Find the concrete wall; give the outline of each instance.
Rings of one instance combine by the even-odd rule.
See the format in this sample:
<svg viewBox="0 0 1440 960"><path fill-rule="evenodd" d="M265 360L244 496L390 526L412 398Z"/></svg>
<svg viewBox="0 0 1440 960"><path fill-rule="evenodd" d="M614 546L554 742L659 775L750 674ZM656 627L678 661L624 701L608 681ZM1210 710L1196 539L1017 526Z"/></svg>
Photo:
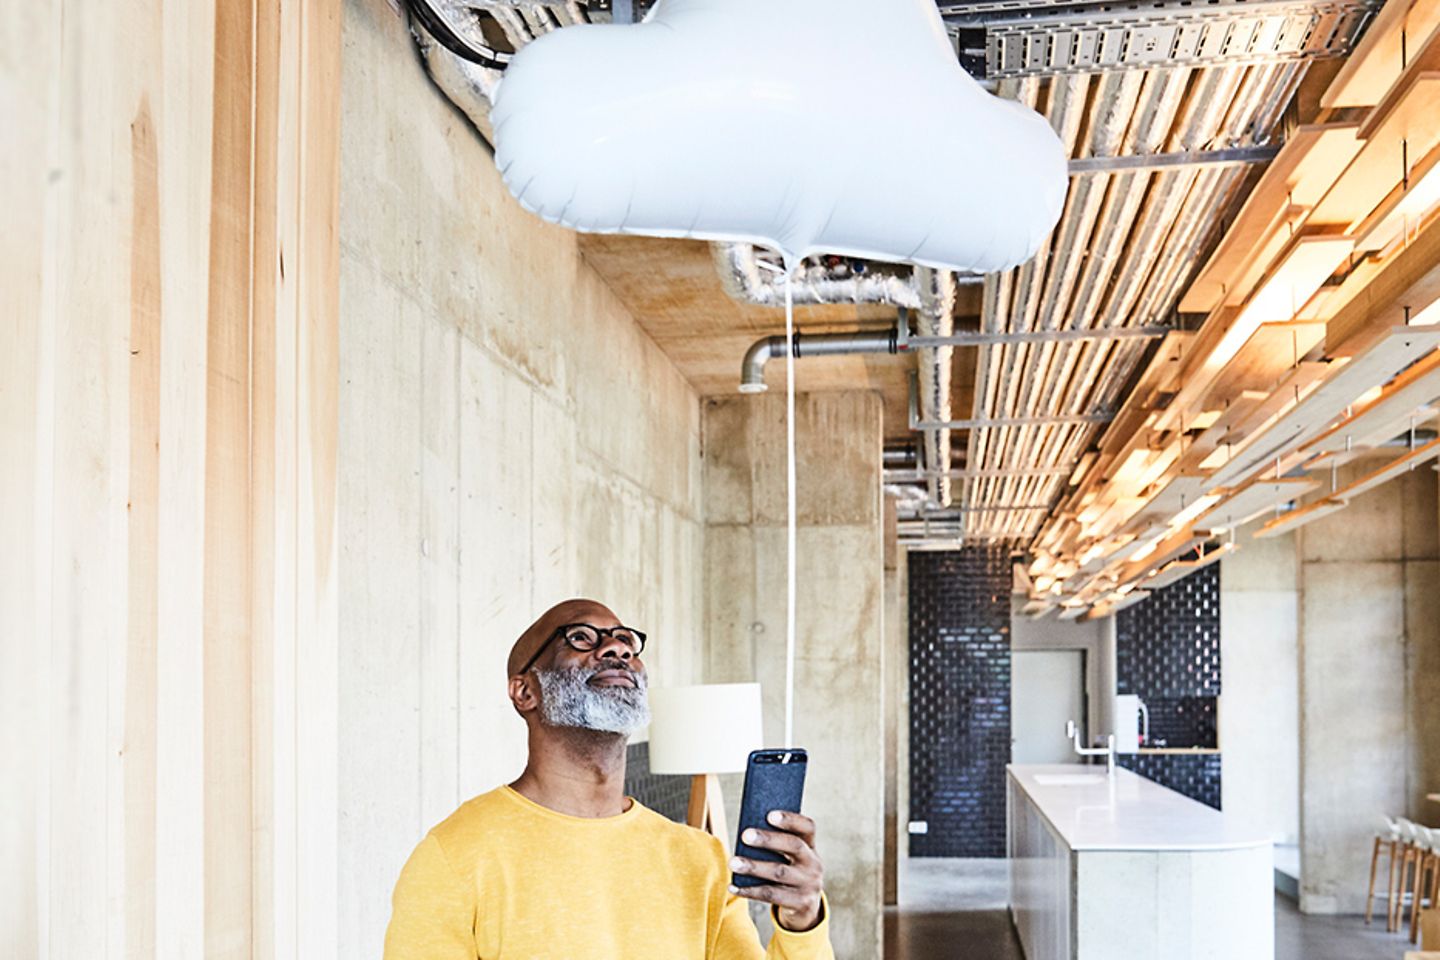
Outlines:
<svg viewBox="0 0 1440 960"><path fill-rule="evenodd" d="M883 697L882 652L884 585L880 476L881 402L877 393L848 392L801 395L797 400L798 576L795 742L811 751L805 805L818 824L818 845L826 865L826 885L833 908L832 935L838 958L868 960L880 954L883 844ZM704 401L706 682L760 681L763 688L766 742L779 746L784 735L786 503L784 397L778 394ZM733 815L739 784L725 784Z"/></svg>
<svg viewBox="0 0 1440 960"><path fill-rule="evenodd" d="M1355 500L1346 510L1306 526L1297 533L1300 561L1301 843L1301 907L1308 912L1357 913L1363 909L1371 836L1381 814L1431 817L1421 797L1440 777L1440 742L1417 740L1418 733L1434 730L1440 621L1435 610L1440 583L1435 472L1420 469ZM1375 465L1361 463L1340 472L1342 485Z"/></svg>
<svg viewBox="0 0 1440 960"><path fill-rule="evenodd" d="M1299 625L1300 603L1299 564L1295 534L1267 540L1254 540L1250 534L1269 517L1255 521L1236 536L1243 548L1221 560L1221 700L1219 710L1219 739L1222 749L1222 808L1229 814L1243 816L1277 843L1298 843L1300 728L1299 683Z"/></svg>
<svg viewBox="0 0 1440 960"><path fill-rule="evenodd" d="M340 956L377 956L398 868L422 832L466 798L516 776L524 760L523 726L505 698L503 662L512 640L544 607L569 595L593 595L651 634L646 660L656 683L698 682L701 611L700 426L698 397L578 254L575 235L526 215L503 189L487 147L423 74L403 21L386 0L352 0L345 6L342 116L340 400Z"/></svg>

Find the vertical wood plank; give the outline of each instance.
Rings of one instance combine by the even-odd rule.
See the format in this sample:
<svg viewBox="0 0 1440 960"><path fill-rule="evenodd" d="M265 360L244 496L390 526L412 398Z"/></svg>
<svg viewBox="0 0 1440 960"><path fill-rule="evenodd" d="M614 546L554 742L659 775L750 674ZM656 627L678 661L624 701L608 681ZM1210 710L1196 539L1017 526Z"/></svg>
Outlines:
<svg viewBox="0 0 1440 960"><path fill-rule="evenodd" d="M136 57L116 53L115 42L133 53L132 39L149 18L141 8L129 23L107 10L87 22L56 9L58 45L47 178L52 187L45 216L44 295L39 320L47 344L40 368L38 420L48 437L37 453L36 514L45 518L46 613L37 630L45 673L37 685L47 703L40 735L46 756L45 815L37 826L42 862L39 878L40 956L76 955L115 943L122 936L111 896L121 894L120 855L108 838L120 816L117 760L122 652L126 644L125 603L129 299L129 250L132 189L130 122L138 97Z"/></svg>
<svg viewBox="0 0 1440 960"><path fill-rule="evenodd" d="M170 956L202 957L205 947L204 571L207 329L215 31L213 5L157 3L159 74L147 76L157 120L160 184L159 218L164 265L161 280L158 633L156 639L156 822L163 825L156 837L156 940Z"/></svg>
<svg viewBox="0 0 1440 960"><path fill-rule="evenodd" d="M336 948L338 915L338 549L336 523L338 436L339 127L341 3L337 0L312 0L302 6L299 35L303 45L299 93L304 137L300 157L297 293L300 323L298 334L299 537L297 627L297 764L299 861L298 884L305 897L297 938L300 958L323 956Z"/></svg>
<svg viewBox="0 0 1440 960"><path fill-rule="evenodd" d="M290 414L293 383L293 321L282 316L281 279L280 151L281 19L279 2L255 2L252 183L253 203L251 361L251 643L252 787L253 950L258 958L294 957L293 676L293 593L294 550L293 519L293 423Z"/></svg>
<svg viewBox="0 0 1440 960"><path fill-rule="evenodd" d="M251 687L250 354L253 211L251 181L254 145L251 121L254 72L254 5L219 1L215 5L214 80L207 350L204 547L204 769L205 957L249 960L252 952L251 775Z"/></svg>
<svg viewBox="0 0 1440 960"><path fill-rule="evenodd" d="M41 611L42 587L49 564L42 553L49 517L40 485L46 453L40 409L47 335L43 320L43 258L50 236L44 229L51 195L49 140L55 113L54 81L58 76L58 2L52 0L15 9L0 21L0 114L7 118L6 149L0 151L0 203L11 223L27 227L0 231L0 344L0 471L0 637L0 733L0 821L0 956L37 957L41 944L39 883L45 854L41 811L46 777L41 732L44 720Z"/></svg>
<svg viewBox="0 0 1440 960"><path fill-rule="evenodd" d="M161 244L159 214L159 164L154 121L147 98L142 101L131 125L133 177L129 352L128 616L124 666L123 760L125 955L142 957L155 955L156 879L156 641L159 619L158 599L161 300Z"/></svg>
<svg viewBox="0 0 1440 960"><path fill-rule="evenodd" d="M338 370L338 190L339 0L319 0L298 4L262 0L257 4L255 104L255 263L252 427L254 560L253 668L255 954L268 957L298 958L333 954L337 940L337 611L335 522Z"/></svg>

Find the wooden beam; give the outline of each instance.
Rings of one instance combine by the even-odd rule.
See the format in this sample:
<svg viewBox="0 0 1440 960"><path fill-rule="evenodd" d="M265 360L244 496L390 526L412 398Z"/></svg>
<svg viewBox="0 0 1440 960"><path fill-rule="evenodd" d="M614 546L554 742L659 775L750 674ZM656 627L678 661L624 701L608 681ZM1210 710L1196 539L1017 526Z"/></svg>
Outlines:
<svg viewBox="0 0 1440 960"><path fill-rule="evenodd" d="M1327 353L1333 357L1355 357L1370 349L1390 335L1394 327L1403 324L1440 299L1440 218L1424 228L1398 253L1389 260L1370 284L1358 293L1328 321L1326 335Z"/></svg>
<svg viewBox="0 0 1440 960"><path fill-rule="evenodd" d="M1400 74L1408 52L1418 50L1440 23L1440 0L1409 0L1385 4L1320 101L1324 108L1367 107L1380 102Z"/></svg>
<svg viewBox="0 0 1440 960"><path fill-rule="evenodd" d="M1333 226L1347 229L1364 220L1399 182L1412 163L1440 144L1440 71L1406 72L1400 83L1375 109L1359 131L1364 145L1311 214L1307 223L1312 226Z"/></svg>
<svg viewBox="0 0 1440 960"><path fill-rule="evenodd" d="M1238 304L1246 298L1293 233L1304 225L1306 216L1363 145L1357 136L1359 125L1356 121L1306 125L1299 127L1266 170L1217 247L1183 297L1178 309L1183 313L1209 313L1222 303Z"/></svg>
<svg viewBox="0 0 1440 960"><path fill-rule="evenodd" d="M1322 498L1306 506L1283 515L1267 523L1254 533L1255 539L1266 539L1279 536L1326 516L1344 509L1349 504L1345 501L1328 498Z"/></svg>

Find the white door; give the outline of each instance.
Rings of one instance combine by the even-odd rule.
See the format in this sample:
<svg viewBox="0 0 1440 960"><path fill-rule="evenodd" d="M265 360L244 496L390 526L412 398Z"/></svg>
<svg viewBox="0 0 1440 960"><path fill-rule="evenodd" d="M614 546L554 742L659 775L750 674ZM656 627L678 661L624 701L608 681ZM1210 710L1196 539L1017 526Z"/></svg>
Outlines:
<svg viewBox="0 0 1440 960"><path fill-rule="evenodd" d="M1066 722L1073 719L1085 730L1084 701L1084 652L1077 650L1043 651L1012 651L1012 762L1019 764L1045 764L1078 762L1070 743L1065 736Z"/></svg>

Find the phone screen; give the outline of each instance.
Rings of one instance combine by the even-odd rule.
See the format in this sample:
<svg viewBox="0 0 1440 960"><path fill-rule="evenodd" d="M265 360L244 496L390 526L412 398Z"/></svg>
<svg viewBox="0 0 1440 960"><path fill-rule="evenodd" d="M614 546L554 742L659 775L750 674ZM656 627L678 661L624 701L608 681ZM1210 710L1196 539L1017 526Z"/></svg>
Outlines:
<svg viewBox="0 0 1440 960"><path fill-rule="evenodd" d="M749 828L776 830L766 819L771 810L800 812L808 758L804 748L753 751L748 760L735 849L737 855L756 860L784 862L785 858L779 853L763 848L752 847L739 840ZM739 888L760 885L766 882L754 876L734 874L731 881Z"/></svg>

